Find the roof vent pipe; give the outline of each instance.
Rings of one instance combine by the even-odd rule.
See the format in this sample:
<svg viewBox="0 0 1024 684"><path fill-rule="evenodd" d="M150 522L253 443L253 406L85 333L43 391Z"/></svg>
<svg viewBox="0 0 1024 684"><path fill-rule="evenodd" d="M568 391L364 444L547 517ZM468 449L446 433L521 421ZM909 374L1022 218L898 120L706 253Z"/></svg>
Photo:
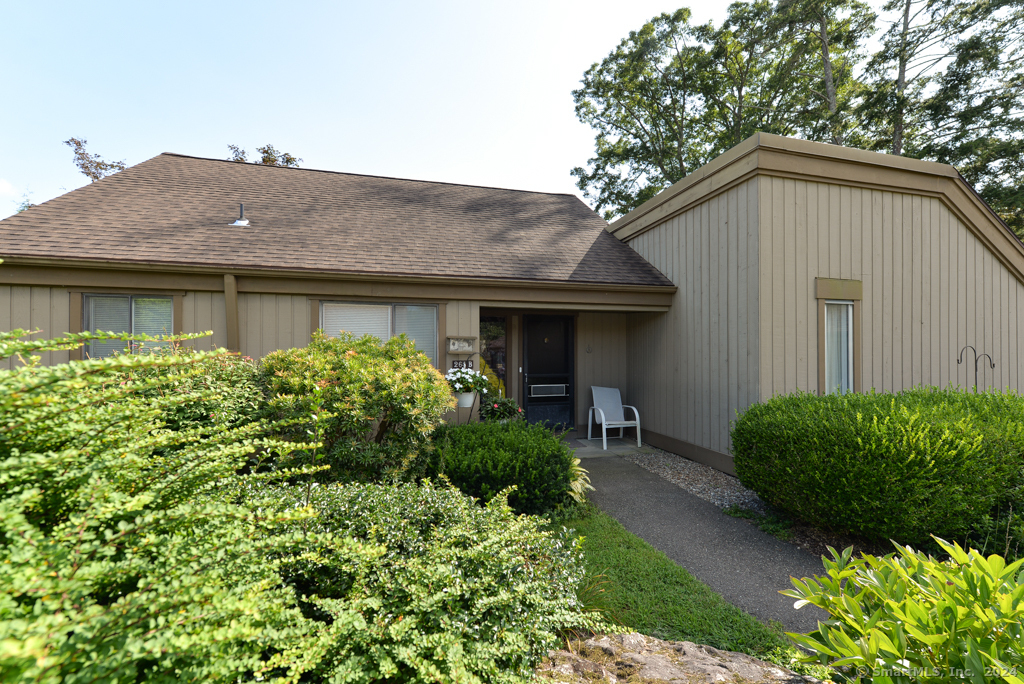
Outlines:
<svg viewBox="0 0 1024 684"><path fill-rule="evenodd" d="M249 222L244 216L244 204L239 204L240 210L239 217L231 226L248 226Z"/></svg>

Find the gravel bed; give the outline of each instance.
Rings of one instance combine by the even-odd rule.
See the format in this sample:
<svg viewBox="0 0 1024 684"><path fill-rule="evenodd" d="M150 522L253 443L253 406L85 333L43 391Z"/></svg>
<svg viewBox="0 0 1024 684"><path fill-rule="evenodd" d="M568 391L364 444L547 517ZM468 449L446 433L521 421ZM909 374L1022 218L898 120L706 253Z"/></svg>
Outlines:
<svg viewBox="0 0 1024 684"><path fill-rule="evenodd" d="M681 456L657 449L655 454L640 453L623 456L624 459L636 464L658 475L697 496L723 509L738 506L763 514L766 510L765 504L753 491L744 487L737 478L717 470L709 466L692 461Z"/></svg>

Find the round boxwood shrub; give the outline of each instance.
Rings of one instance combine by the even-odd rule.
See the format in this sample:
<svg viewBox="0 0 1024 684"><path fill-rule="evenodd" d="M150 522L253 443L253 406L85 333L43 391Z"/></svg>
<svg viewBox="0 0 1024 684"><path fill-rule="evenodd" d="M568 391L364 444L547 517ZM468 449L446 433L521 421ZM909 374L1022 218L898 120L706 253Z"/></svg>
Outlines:
<svg viewBox="0 0 1024 684"><path fill-rule="evenodd" d="M504 424L494 422L474 423L456 426L442 426L435 434L435 455L433 469L435 473L442 473L460 490L485 502L513 484L518 488L509 495L509 505L518 513L541 514L566 501L572 486L574 456L565 442L542 425L531 425L522 420Z"/></svg>
<svg viewBox="0 0 1024 684"><path fill-rule="evenodd" d="M1024 447L1024 400L1015 393L970 394L957 391L919 388L893 395L873 393L819 396L801 393L778 397L752 406L737 419L732 432L735 464L741 483L757 492L767 502L794 517L824 529L874 540L892 539L911 544L927 542L931 534L946 538L963 538L1019 485Z"/></svg>

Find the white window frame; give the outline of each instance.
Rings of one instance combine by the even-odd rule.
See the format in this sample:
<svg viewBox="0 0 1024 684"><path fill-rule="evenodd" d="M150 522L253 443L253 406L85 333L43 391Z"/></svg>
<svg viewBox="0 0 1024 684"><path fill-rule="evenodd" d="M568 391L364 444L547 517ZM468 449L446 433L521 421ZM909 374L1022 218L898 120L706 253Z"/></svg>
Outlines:
<svg viewBox="0 0 1024 684"><path fill-rule="evenodd" d="M393 302L359 301L332 299L320 299L319 304L319 329L324 331L324 304L364 305L369 306L389 306L389 339L399 336L395 333L395 309L399 306L413 306L434 309L435 358L430 361L435 367L439 367L440 357L443 352L440 340L440 329L439 308L438 304L399 301Z"/></svg>
<svg viewBox="0 0 1024 684"><path fill-rule="evenodd" d="M854 329L855 319L854 312L856 304L854 300L846 300L826 299L824 302L826 315L824 320L826 342L824 346L826 379L830 361L828 354L828 345L829 327L827 313L827 306L832 305L841 305L846 307L847 325L847 343L848 347L847 358L849 385L845 390L839 388L838 393L846 393L855 391L854 378L855 361L854 356ZM826 392L831 393L829 389L826 384Z"/></svg>
<svg viewBox="0 0 1024 684"><path fill-rule="evenodd" d="M94 332L94 327L89 315L89 299L96 298L128 299L129 305L128 328L134 328L135 322L134 300L138 298L145 299L165 299L171 301L171 315L170 326L167 336L173 335L175 328L175 304L173 295L131 293L84 292L82 296L82 330L86 332ZM141 343L128 342L124 345L136 353L140 347ZM83 351L91 357L92 343L87 343ZM130 335L135 334L134 329L123 332ZM122 332L122 331L103 331L107 332Z"/></svg>

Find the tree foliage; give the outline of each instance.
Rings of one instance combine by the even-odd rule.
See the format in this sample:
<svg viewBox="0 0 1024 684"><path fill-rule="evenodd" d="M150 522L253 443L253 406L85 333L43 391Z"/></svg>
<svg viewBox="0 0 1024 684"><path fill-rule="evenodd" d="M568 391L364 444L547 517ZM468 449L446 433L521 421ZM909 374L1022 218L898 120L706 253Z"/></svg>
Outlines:
<svg viewBox="0 0 1024 684"><path fill-rule="evenodd" d="M74 165L93 182L97 181L109 175L125 169L127 164L123 161L105 161L97 154L90 154L86 149L87 141L83 138L76 138L72 137L62 143L74 149Z"/></svg>
<svg viewBox="0 0 1024 684"><path fill-rule="evenodd" d="M866 92L857 111L871 135L870 148L954 165L1019 235L1024 235L1024 174L1021 163L1024 152L1024 4L1011 0L890 0L884 8L897 16L882 37L882 46L866 66Z"/></svg>
<svg viewBox="0 0 1024 684"><path fill-rule="evenodd" d="M255 149L260 156L253 162L262 165L289 167L293 167L297 168L303 160L287 152L278 151L274 146L269 144ZM228 146L231 155L228 160L238 162L248 162L248 154L246 150L236 145L230 144Z"/></svg>
<svg viewBox="0 0 1024 684"><path fill-rule="evenodd" d="M596 129L596 153L587 166L572 169L578 186L608 219L624 214L757 131L832 140L850 127L837 108L850 97L852 63L857 40L870 29L870 18L859 3L852 0L791 2L782 11L766 0L733 4L723 25L690 25L691 12L686 8L660 15L627 36L609 56L588 70L574 96L577 118ZM818 67L817 54L830 63L831 70ZM812 8L822 16L817 24L810 22ZM831 85L826 87L823 73L830 73ZM825 44L821 37L821 21L825 26Z"/></svg>
<svg viewBox="0 0 1024 684"><path fill-rule="evenodd" d="M689 9L660 15L629 35L607 57L589 69L574 94L577 118L595 129L595 154L586 167L572 169L578 186L607 219L621 216L758 130L953 164L1019 235L1024 233L1024 5L1018 0L889 0L876 11L859 0L755 0L732 4L722 25L691 26Z"/></svg>

